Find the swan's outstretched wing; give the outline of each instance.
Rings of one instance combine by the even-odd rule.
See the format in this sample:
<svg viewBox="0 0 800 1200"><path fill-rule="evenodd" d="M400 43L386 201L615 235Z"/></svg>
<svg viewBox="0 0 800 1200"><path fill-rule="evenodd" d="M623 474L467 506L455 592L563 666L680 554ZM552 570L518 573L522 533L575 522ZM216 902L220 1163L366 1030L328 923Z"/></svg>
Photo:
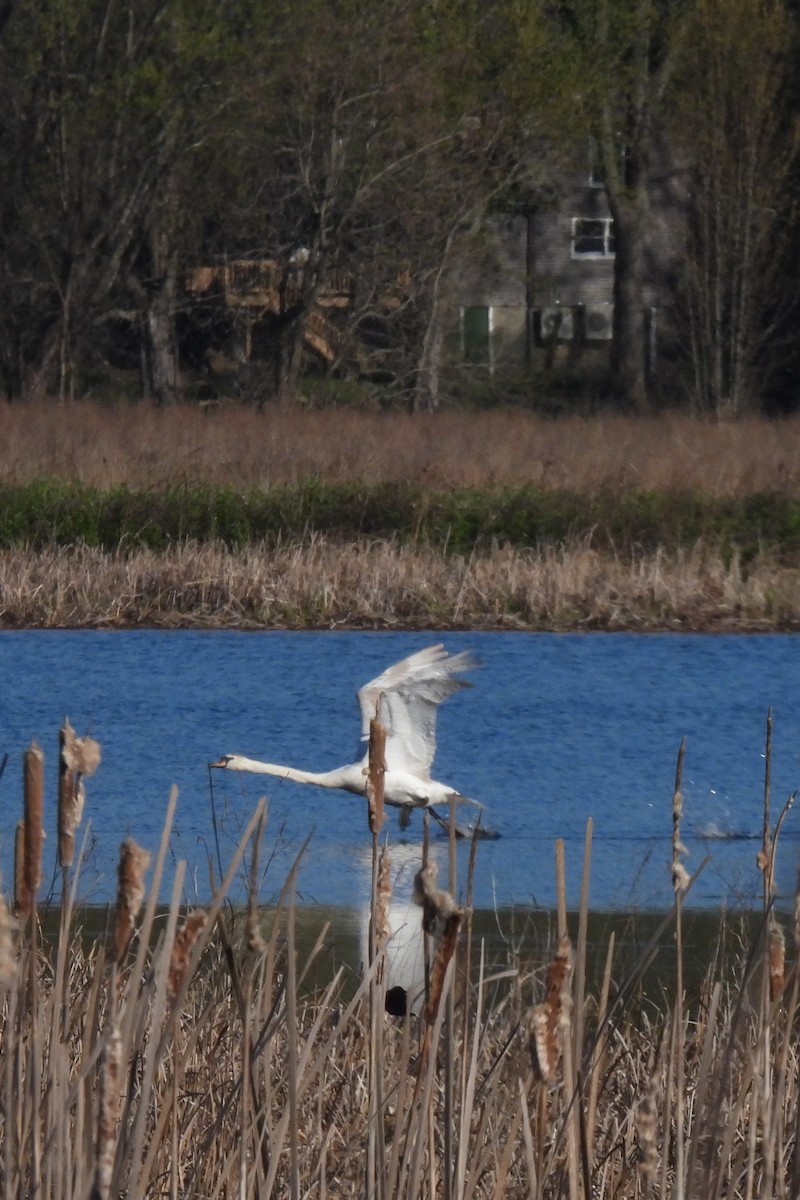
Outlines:
<svg viewBox="0 0 800 1200"><path fill-rule="evenodd" d="M380 704L379 716L387 728L385 755L387 768L407 770L425 780L429 779L436 746L436 718L438 705L452 693L470 685L455 675L479 665L473 655L467 650L450 656L441 644L421 650L392 666L359 690L358 699L362 717L362 740L369 741L369 724Z"/></svg>

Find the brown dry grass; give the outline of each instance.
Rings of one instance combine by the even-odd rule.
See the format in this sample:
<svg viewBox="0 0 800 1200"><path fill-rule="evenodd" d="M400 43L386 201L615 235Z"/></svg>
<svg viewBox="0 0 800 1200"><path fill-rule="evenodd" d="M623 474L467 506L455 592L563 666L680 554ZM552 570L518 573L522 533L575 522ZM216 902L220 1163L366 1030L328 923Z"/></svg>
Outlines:
<svg viewBox="0 0 800 1200"><path fill-rule="evenodd" d="M146 550L112 554L84 546L0 553L0 626L72 627L101 625L310 627L537 628L750 630L800 627L800 571L763 555L744 567L706 545L621 559L586 543L527 550L500 548L466 558L394 542L360 542L344 546L318 537L308 545L270 549L256 545L236 552L219 545L180 544L161 554Z"/></svg>
<svg viewBox="0 0 800 1200"><path fill-rule="evenodd" d="M101 487L123 484L142 488L186 481L262 487L314 477L329 481L410 482L437 490L454 485L485 486L526 483L546 488L582 491L637 489L698 492L720 496L737 496L764 491L800 492L800 416L774 422L756 417L721 424L672 413L650 419L608 416L550 419L521 411L445 412L431 416L356 412L351 410L255 412L235 405L205 412L188 406L162 411L143 404L105 408L87 401L62 405L46 402L4 406L0 462L0 483L21 483L49 477Z"/></svg>

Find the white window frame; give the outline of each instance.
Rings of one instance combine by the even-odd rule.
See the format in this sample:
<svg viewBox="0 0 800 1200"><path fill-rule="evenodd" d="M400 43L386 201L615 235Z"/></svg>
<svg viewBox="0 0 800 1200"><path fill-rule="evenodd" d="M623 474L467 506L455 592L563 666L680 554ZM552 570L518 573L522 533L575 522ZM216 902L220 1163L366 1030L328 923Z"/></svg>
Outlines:
<svg viewBox="0 0 800 1200"><path fill-rule="evenodd" d="M616 251L608 249L610 241L614 238L614 221L612 217L604 217L572 217L571 222L571 256L574 260L601 259L613 259ZM585 252L576 250L576 242L578 238L578 226L584 222L590 222L594 224L600 224L604 227L602 235L604 249L600 251L591 251Z"/></svg>

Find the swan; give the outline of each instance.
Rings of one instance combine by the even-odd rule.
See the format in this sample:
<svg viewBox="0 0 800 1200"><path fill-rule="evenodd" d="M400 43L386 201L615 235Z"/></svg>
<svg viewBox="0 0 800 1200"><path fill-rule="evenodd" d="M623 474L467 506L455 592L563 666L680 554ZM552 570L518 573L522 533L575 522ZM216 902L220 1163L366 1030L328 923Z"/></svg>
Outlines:
<svg viewBox="0 0 800 1200"><path fill-rule="evenodd" d="M357 697L362 719L362 742L368 743L370 722L377 714L386 727L384 793L385 803L400 808L400 826L406 828L414 808L427 809L441 825L449 824L436 810L436 806L448 805L452 800L482 808L478 802L462 795L451 786L431 778L430 773L436 747L436 718L439 704L452 694L471 684L456 676L477 666L478 662L468 650L450 655L441 643L416 652L388 668L358 690ZM330 789L337 789L364 796L367 788L368 747L359 761L325 772L318 773L229 754L208 765L214 768L268 775ZM460 836L473 836L474 827L457 825Z"/></svg>

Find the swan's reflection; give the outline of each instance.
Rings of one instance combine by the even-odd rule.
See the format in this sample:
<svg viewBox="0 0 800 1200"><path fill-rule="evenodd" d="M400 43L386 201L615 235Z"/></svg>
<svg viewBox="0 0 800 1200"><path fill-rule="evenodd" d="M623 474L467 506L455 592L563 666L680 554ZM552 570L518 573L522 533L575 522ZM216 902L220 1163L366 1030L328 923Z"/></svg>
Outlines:
<svg viewBox="0 0 800 1200"><path fill-rule="evenodd" d="M387 1012L401 1017L407 1010L419 1015L425 1003L425 965L422 908L414 900L414 878L422 864L422 844L389 844L386 849L389 859L389 876L391 890L386 909L386 925L388 933L385 956L384 979ZM359 856L359 866L366 885L360 890L364 898L359 913L359 932L361 961L363 966L369 961L370 892L372 859L371 848L365 848Z"/></svg>

